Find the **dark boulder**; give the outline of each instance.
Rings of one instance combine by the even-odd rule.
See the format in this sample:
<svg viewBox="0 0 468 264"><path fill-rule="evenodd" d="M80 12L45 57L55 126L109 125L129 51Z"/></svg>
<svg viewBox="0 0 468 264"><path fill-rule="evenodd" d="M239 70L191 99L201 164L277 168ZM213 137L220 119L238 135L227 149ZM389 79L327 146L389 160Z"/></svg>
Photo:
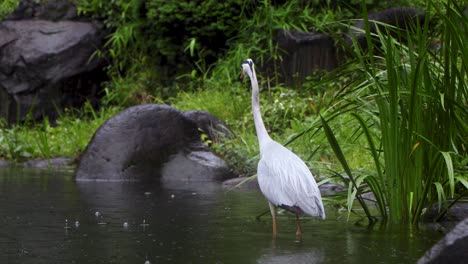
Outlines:
<svg viewBox="0 0 468 264"><path fill-rule="evenodd" d="M91 56L102 43L102 34L98 25L93 23L66 21L54 22L42 20L20 20L16 21L3 21L0 25L0 116L11 122L15 122L17 118L24 120L29 113L35 119L47 115L53 119L60 108L70 106L76 102L70 98L71 94L84 94L91 92L95 97L97 92L96 84L89 84L89 80L104 79L103 67L104 61L96 56L90 60Z"/></svg>
<svg viewBox="0 0 468 264"><path fill-rule="evenodd" d="M206 181L221 180L230 176L227 166L223 161L212 153L202 142L197 124L176 109L166 105L156 105L151 104L132 107L121 112L107 121L97 130L80 159L76 173L76 180L115 180L120 181L151 180L178 181Z"/></svg>
<svg viewBox="0 0 468 264"><path fill-rule="evenodd" d="M45 1L29 0L20 0L18 6L15 11L10 14L5 18L8 20L37 19L57 21L60 20L74 20L79 19L77 12L77 9L74 3L74 0L49 0Z"/></svg>
<svg viewBox="0 0 468 264"><path fill-rule="evenodd" d="M418 24L423 25L425 18L425 13L422 9L409 7L398 7L396 8L390 8L377 12L368 14L369 26L370 32L374 34L378 33L377 28L383 32L381 33L386 33L382 25L383 24L393 26L392 31L395 37L402 37L406 36L406 33L402 34L398 32L413 30L414 26ZM354 38L363 50L367 49L367 42L364 29L365 29L365 24L363 19L356 22L345 37L346 42L350 47L352 44L352 38Z"/></svg>
<svg viewBox="0 0 468 264"><path fill-rule="evenodd" d="M184 116L196 123L198 128L201 129L201 132L206 134L212 142L220 142L223 138L233 136L227 125L216 117L208 112L196 110L192 110L188 111L183 111Z"/></svg>
<svg viewBox="0 0 468 264"><path fill-rule="evenodd" d="M335 40L330 36L319 33L314 33L282 30L278 32L275 39L282 57L282 61L278 63L276 67L272 65L267 66L268 69L278 69L279 73L287 84L292 85L303 82L307 76L312 75L318 71L323 70L332 70L339 66L342 60L341 56L336 48Z"/></svg>
<svg viewBox="0 0 468 264"><path fill-rule="evenodd" d="M465 218L462 222L458 223L446 236L437 243L420 258L417 263L420 264L460 264L467 263L468 257L468 218Z"/></svg>
<svg viewBox="0 0 468 264"><path fill-rule="evenodd" d="M100 94L100 83L108 79L103 68L106 64L104 59L97 56L91 57L97 50L102 48L104 37L107 33L101 23L90 18L77 15L76 1L70 0L50 0L46 1L26 0L20 0L17 8L0 23L0 118L6 119L9 123L26 120L27 116L33 119L38 119L47 116L52 122L63 108L80 107L88 100L96 107Z"/></svg>
<svg viewBox="0 0 468 264"><path fill-rule="evenodd" d="M446 209L445 205L442 205L439 211L439 204L435 203L426 211L428 211L423 220L427 222L432 222L437 220L444 222L457 222L461 221L466 218L468 218L468 203L464 202L458 202L451 206L447 212L439 219L437 219L440 213L445 211Z"/></svg>

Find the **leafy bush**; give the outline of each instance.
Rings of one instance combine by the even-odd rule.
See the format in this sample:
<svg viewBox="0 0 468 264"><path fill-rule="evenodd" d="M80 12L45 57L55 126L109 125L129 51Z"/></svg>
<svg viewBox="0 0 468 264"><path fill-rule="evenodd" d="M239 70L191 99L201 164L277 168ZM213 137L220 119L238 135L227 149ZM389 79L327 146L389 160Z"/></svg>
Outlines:
<svg viewBox="0 0 468 264"><path fill-rule="evenodd" d="M199 0L193 1L189 0L177 1L151 0L146 3L147 14L146 17L147 21L144 30L146 36L150 36L149 43L154 51L155 58L160 59L160 65L168 65L174 68L172 74L177 74L178 70L187 63L193 65L200 60L209 65L217 61L228 47L227 41L237 35L241 21L245 18L243 13L248 7L248 1L236 0L220 1L209 0L205 1ZM190 52L185 52L188 46Z"/></svg>

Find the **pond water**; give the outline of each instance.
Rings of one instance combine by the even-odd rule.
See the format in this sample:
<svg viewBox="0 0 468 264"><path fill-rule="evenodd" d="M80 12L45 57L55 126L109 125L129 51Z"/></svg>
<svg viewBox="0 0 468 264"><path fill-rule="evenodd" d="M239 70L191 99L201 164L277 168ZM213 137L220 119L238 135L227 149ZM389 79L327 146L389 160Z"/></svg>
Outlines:
<svg viewBox="0 0 468 264"><path fill-rule="evenodd" d="M107 182L76 182L72 180L72 173L64 171L41 171L26 169L0 168L0 263L146 263L255 263L414 263L429 248L442 237L442 233L428 227L414 228L395 226L384 228L377 226L371 228L346 221L346 213L340 213L332 206L326 206L327 218L324 222L306 217L303 222L303 242L295 241L295 219L288 214L279 215L278 226L279 235L275 242L271 237L271 220L268 213L257 221L255 217L269 209L262 195L254 191L226 191L216 184L201 184L197 186L175 183L154 184Z"/></svg>

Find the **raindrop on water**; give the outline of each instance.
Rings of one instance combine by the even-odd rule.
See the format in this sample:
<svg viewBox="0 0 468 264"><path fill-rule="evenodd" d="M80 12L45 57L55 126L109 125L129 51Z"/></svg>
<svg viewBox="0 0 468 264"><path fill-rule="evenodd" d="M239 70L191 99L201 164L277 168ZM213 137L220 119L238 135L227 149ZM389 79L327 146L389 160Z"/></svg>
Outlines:
<svg viewBox="0 0 468 264"><path fill-rule="evenodd" d="M68 219L65 219L65 224L64 228L67 229L71 228L68 224Z"/></svg>
<svg viewBox="0 0 468 264"><path fill-rule="evenodd" d="M145 227L149 225L150 224L147 224L145 219L143 219L143 223L139 225Z"/></svg>
<svg viewBox="0 0 468 264"><path fill-rule="evenodd" d="M96 217L99 217L100 216L100 212L98 211L96 211L95 214Z"/></svg>
<svg viewBox="0 0 468 264"><path fill-rule="evenodd" d="M76 220L75 223L75 227L79 227L80 224L78 220Z"/></svg>
<svg viewBox="0 0 468 264"><path fill-rule="evenodd" d="M128 224L129 226L128 222L124 222L123 225L124 228L128 228Z"/></svg>

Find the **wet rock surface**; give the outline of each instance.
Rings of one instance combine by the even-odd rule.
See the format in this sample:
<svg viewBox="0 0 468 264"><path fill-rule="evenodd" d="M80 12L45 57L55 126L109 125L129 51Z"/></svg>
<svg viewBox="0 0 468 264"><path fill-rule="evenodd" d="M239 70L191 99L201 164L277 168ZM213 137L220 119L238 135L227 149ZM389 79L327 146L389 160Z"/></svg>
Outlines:
<svg viewBox="0 0 468 264"><path fill-rule="evenodd" d="M69 158L65 157L55 157L57 158L45 159L35 159L27 161L21 164L24 166L27 167L42 169L53 168L61 168L72 167L73 165L73 160Z"/></svg>
<svg viewBox="0 0 468 264"><path fill-rule="evenodd" d="M468 218L466 218L459 223L442 239L437 243L421 257L417 263L420 264L437 264L441 263L448 264L460 264L467 263L468 257Z"/></svg>
<svg viewBox="0 0 468 264"><path fill-rule="evenodd" d="M219 142L225 137L231 137L232 134L227 125L227 124L222 121L213 115L205 111L193 110L188 111L183 111L184 116L196 123L198 128L201 129L201 132L206 134L209 138L211 140L215 142Z"/></svg>
<svg viewBox="0 0 468 264"><path fill-rule="evenodd" d="M440 221L449 222L458 222L468 218L468 203L464 202L458 202L449 208L448 212L440 219ZM432 222L435 221L439 214L445 210L446 210L446 206L441 206L439 211L439 207L438 203L434 203L428 210L428 212L424 219L424 221L428 222Z"/></svg>
<svg viewBox="0 0 468 264"><path fill-rule="evenodd" d="M76 180L138 181L143 180L159 180L206 181L224 179L230 175L226 164L203 144L197 124L175 108L165 105L150 104L131 107L121 112L107 121L97 130L80 159L76 173Z"/></svg>

